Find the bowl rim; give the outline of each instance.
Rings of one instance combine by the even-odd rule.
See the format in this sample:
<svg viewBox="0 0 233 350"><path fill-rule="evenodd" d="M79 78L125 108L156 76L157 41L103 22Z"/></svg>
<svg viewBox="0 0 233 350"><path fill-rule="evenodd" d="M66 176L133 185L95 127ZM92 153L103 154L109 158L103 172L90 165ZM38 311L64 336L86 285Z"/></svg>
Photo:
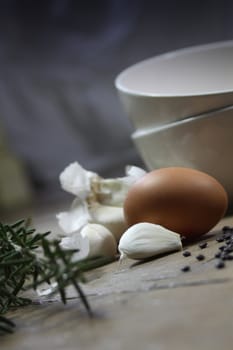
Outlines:
<svg viewBox="0 0 233 350"><path fill-rule="evenodd" d="M201 45L190 46L167 52L145 59L134 64L128 67L119 73L114 80L114 84L117 90L124 93L128 95L146 97L169 98L175 98L211 96L233 94L233 85L231 89L224 89L217 91L212 91L188 93L157 93L144 92L136 91L132 89L126 87L122 84L122 80L129 72L138 68L153 61L155 62L159 62L165 59L165 60L175 58L184 55L201 52L207 51L215 49L228 48L233 48L233 40L227 40L225 41L221 41L213 42Z"/></svg>
<svg viewBox="0 0 233 350"><path fill-rule="evenodd" d="M186 124L192 122L197 122L201 120L209 119L217 117L219 113L223 113L224 114L229 112L233 110L233 105L228 105L230 106L221 107L211 111L194 116L186 117L182 119L164 124L159 126L152 127L152 126L143 129L139 129L133 132L131 136L134 140L134 138L143 137L146 135L155 133L159 133L160 131L164 131L168 129L175 128Z"/></svg>

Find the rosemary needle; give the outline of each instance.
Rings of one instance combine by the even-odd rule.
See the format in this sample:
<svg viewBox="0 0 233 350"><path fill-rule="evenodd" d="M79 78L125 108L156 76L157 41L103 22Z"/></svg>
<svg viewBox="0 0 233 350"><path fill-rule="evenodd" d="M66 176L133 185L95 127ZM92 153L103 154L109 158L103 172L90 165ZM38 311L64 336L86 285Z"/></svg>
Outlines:
<svg viewBox="0 0 233 350"><path fill-rule="evenodd" d="M15 325L12 321L7 318L0 315L0 334L3 333L13 333L13 328L14 330Z"/></svg>
<svg viewBox="0 0 233 350"><path fill-rule="evenodd" d="M47 282L47 283L56 282L58 291L64 304L67 300L66 293L66 287L71 284L74 286L87 311L91 315L91 309L86 297L77 281L83 281L82 270L82 266L72 261L74 251L62 250L58 240L49 240L46 238L50 232L42 233L35 233L36 230L31 228L28 220L21 220L11 225L0 223L0 333L11 333L14 327L14 323L3 316L11 307L26 305L32 302L30 299L24 298L19 295L25 288L30 288L37 289L40 284ZM25 283L29 280L31 284ZM40 247L40 255L38 252Z"/></svg>

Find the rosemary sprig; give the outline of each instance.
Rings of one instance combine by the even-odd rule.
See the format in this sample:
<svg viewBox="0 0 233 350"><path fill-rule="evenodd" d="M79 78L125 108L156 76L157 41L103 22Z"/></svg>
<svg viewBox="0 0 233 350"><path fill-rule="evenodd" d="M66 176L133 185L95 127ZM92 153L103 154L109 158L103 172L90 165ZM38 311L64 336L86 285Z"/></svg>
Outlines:
<svg viewBox="0 0 233 350"><path fill-rule="evenodd" d="M0 315L0 334L11 333L13 333L13 328L14 330L15 325L12 321L5 317Z"/></svg>
<svg viewBox="0 0 233 350"><path fill-rule="evenodd" d="M66 287L71 284L73 285L81 299L87 311L91 316L91 309L87 300L80 286L77 281L84 281L82 274L82 269L72 259L74 251L61 250L58 240L49 240L46 238L51 232L41 233L37 233L31 228L28 220L21 220L11 225L0 223L0 333L8 332L12 332L14 327L14 323L2 315L6 313L10 308L29 304L32 301L19 295L26 287L36 289L43 283L47 283L56 282L57 289L64 304L67 300L66 293ZM30 284L26 286L26 281L30 281Z"/></svg>

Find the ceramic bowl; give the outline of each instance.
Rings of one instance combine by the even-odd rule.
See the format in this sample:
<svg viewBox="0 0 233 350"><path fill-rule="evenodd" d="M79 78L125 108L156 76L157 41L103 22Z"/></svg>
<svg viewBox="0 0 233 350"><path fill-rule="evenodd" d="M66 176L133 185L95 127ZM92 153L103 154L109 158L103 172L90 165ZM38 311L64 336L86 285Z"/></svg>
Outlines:
<svg viewBox="0 0 233 350"><path fill-rule="evenodd" d="M233 41L227 41L194 47L177 51L152 58L132 66L121 73L116 79L115 84L124 108L135 129L141 129L159 126L168 123L204 113L229 105L233 105Z"/></svg>
<svg viewBox="0 0 233 350"><path fill-rule="evenodd" d="M233 106L213 112L169 124L160 128L135 132L132 137L138 150L148 169L150 170L163 167L178 166L194 168L205 172L213 176L220 181L227 191L231 202L233 198L233 139L232 135L233 125Z"/></svg>

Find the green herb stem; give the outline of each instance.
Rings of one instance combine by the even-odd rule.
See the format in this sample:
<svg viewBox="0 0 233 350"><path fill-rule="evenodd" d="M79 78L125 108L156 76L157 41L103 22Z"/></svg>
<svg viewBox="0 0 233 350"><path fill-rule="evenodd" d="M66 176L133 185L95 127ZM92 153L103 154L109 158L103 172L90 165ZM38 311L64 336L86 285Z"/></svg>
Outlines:
<svg viewBox="0 0 233 350"><path fill-rule="evenodd" d="M62 250L58 240L49 240L46 238L50 232L42 233L35 233L35 229L31 228L28 220L21 220L11 225L0 223L0 333L11 333L14 327L14 323L2 315L8 311L11 307L26 305L32 301L18 295L26 286L26 281L32 281L31 287L36 290L41 283L47 283L56 282L58 291L64 304L67 300L66 289L69 284L73 285L81 299L87 311L91 316L91 309L86 297L77 281L83 281L82 270L78 263L73 263L73 257L74 251ZM40 254L38 254L38 248L40 248Z"/></svg>

